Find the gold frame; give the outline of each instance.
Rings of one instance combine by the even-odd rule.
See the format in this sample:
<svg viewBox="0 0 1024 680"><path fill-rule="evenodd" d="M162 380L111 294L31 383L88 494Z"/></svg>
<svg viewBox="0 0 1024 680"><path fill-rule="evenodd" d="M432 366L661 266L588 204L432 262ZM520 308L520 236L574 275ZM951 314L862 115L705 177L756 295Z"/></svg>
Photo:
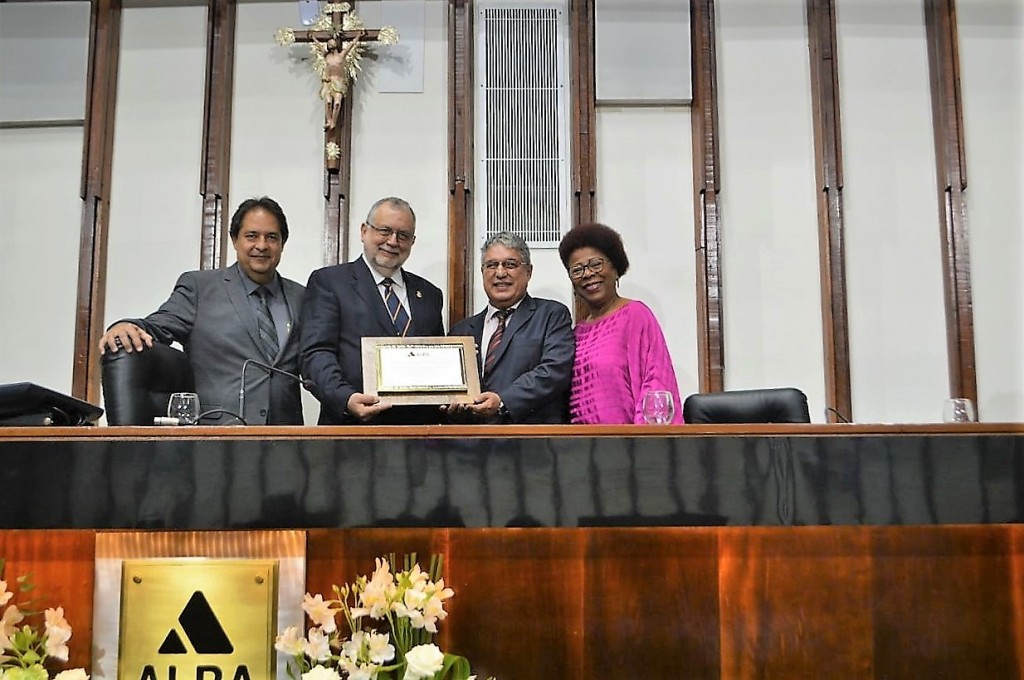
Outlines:
<svg viewBox="0 0 1024 680"><path fill-rule="evenodd" d="M444 405L456 403L473 403L480 395L480 383L474 338L467 336L439 336L435 337L363 337L361 343L362 363L365 394L376 396L390 403L398 405ZM413 385L401 386L381 386L380 350L384 347L405 347L433 346L458 347L461 357L463 382L459 384L432 386Z"/></svg>

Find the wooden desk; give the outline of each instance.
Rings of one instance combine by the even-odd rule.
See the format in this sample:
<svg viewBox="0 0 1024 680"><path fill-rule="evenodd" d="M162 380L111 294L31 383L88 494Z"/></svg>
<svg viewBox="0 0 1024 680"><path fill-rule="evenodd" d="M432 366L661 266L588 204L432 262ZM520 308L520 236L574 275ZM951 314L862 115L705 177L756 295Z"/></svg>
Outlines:
<svg viewBox="0 0 1024 680"><path fill-rule="evenodd" d="M392 552L444 553L448 581L457 591L440 639L445 648L469 656L481 678L496 673L501 680L725 678L1024 678L1024 524L1024 445L1024 427L984 424L960 426L833 426L552 428L119 428L0 431L0 525L91 529L0 529L0 556L8 557L8 575L31 572L50 604L63 604L74 629L71 665L89 665L96 528L158 527L179 529L277 525L311 527L307 535L307 589L316 593L370 571L374 556ZM443 523L501 526L516 518L569 527L585 524L695 524L721 521L744 526L599 528L336 528L360 524Z"/></svg>

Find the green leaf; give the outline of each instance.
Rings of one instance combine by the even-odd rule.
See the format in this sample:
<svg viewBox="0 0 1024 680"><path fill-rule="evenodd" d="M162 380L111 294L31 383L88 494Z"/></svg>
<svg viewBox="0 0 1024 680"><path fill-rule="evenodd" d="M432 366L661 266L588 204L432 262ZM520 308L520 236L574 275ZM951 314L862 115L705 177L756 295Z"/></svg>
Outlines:
<svg viewBox="0 0 1024 680"><path fill-rule="evenodd" d="M461 656L445 653L441 670L434 675L434 680L466 680L471 674L470 664L466 658Z"/></svg>

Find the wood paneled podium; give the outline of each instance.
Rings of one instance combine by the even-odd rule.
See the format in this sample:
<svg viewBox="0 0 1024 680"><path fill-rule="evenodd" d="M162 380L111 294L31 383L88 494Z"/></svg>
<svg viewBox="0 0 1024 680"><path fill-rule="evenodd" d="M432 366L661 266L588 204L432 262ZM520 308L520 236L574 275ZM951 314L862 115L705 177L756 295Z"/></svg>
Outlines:
<svg viewBox="0 0 1024 680"><path fill-rule="evenodd" d="M52 428L0 430L0 556L8 558L8 575L30 572L50 602L63 605L73 629L71 665L90 665L96 536L105 530L194 531L298 528L307 530L307 590L320 593L371 570L374 557L388 553L444 553L455 596L442 629L441 645L468 657L482 676L521 680L556 678L1024 678L1024 426L975 424L952 426L784 426L257 428Z"/></svg>

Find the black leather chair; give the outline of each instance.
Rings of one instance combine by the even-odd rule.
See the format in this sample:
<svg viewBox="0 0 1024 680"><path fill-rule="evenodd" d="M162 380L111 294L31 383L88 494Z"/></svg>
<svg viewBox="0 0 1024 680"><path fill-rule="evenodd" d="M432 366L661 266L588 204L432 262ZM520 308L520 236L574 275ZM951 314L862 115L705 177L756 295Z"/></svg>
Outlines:
<svg viewBox="0 0 1024 680"><path fill-rule="evenodd" d="M686 398L683 407L684 420L688 424L790 423L809 423L810 419L806 394L795 388L767 388L763 389L727 391L713 393L693 394Z"/></svg>
<svg viewBox="0 0 1024 680"><path fill-rule="evenodd" d="M152 347L140 352L106 352L102 358L102 385L108 425L153 425L154 417L165 416L170 395L175 392L195 392L194 378L190 362L184 353L167 345L155 343Z"/></svg>

